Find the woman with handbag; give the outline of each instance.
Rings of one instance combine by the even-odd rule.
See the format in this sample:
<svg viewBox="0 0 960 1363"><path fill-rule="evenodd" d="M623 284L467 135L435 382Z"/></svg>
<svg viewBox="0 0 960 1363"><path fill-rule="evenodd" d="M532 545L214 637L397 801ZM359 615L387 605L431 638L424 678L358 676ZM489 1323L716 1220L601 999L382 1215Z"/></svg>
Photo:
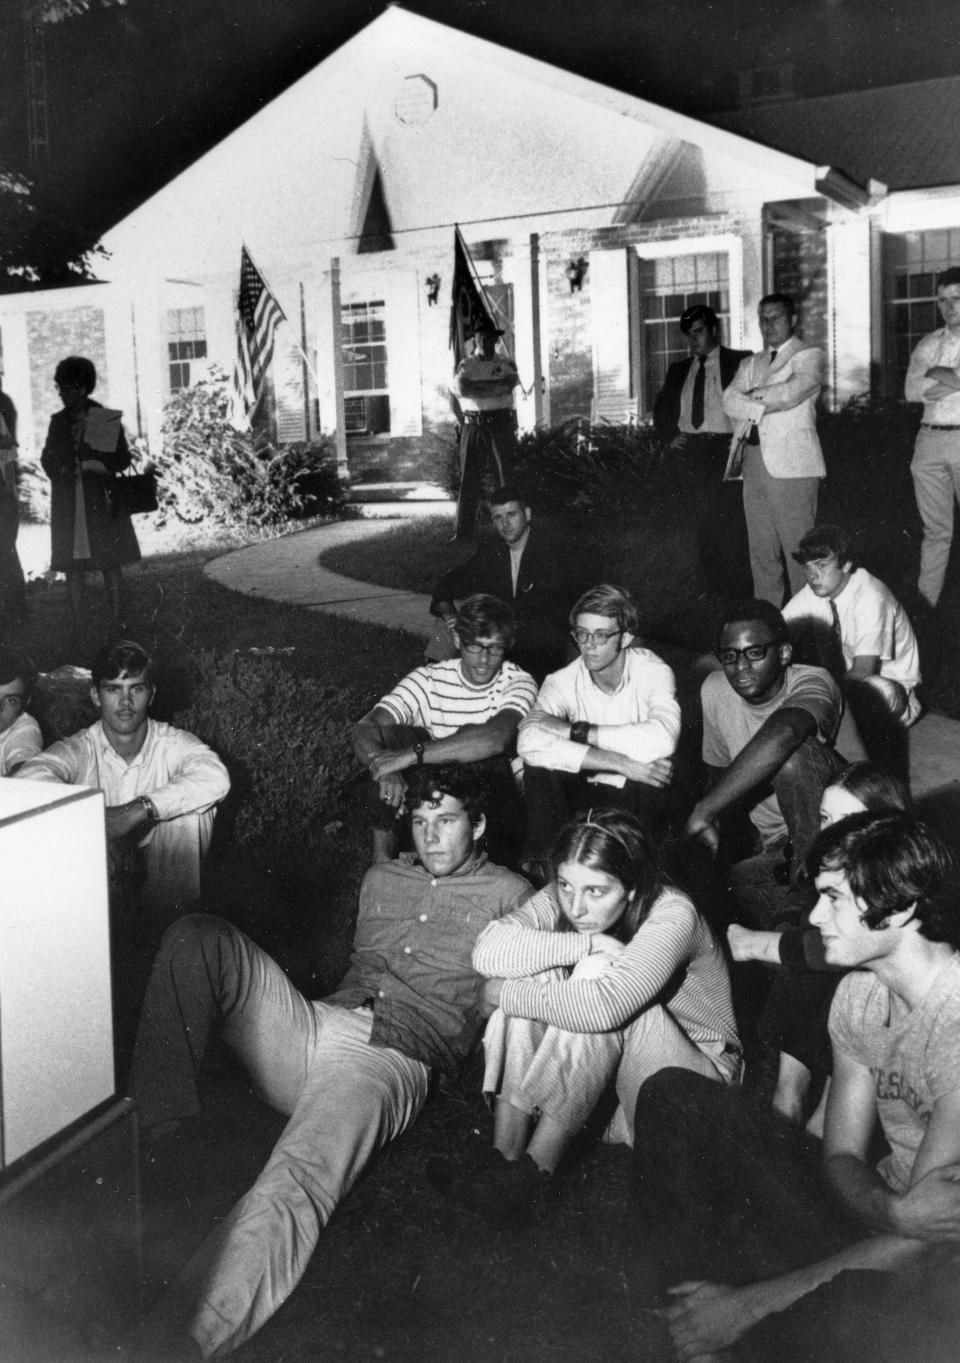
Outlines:
<svg viewBox="0 0 960 1363"><path fill-rule="evenodd" d="M122 636L122 564L140 561L141 553L129 514L112 503L110 495L115 475L130 465L131 457L120 420L89 397L97 378L94 364L86 357L70 356L58 363L54 378L64 409L52 417L40 463L51 480L51 569L64 572L75 639L81 628L86 572L101 571L108 604L111 636Z"/></svg>

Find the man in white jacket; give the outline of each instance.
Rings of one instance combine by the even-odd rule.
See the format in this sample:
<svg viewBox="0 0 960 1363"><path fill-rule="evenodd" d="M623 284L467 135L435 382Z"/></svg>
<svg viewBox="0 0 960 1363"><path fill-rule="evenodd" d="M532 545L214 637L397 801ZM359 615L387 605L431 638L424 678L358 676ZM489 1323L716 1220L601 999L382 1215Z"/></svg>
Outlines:
<svg viewBox="0 0 960 1363"><path fill-rule="evenodd" d="M827 473L816 429L815 405L824 381L824 352L803 342L796 334L796 305L788 295L775 293L761 299L758 312L765 350L743 360L731 384L721 394L725 412L736 424L733 441L747 440L742 470L744 507L755 596L779 608L804 585L803 571L792 557L803 534L816 522L819 481Z"/></svg>

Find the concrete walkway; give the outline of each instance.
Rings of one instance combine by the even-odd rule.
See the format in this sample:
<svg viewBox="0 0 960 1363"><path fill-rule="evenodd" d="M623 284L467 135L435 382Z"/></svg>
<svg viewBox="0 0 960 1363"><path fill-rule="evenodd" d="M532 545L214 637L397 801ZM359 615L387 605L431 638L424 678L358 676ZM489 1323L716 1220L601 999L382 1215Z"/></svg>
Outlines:
<svg viewBox="0 0 960 1363"><path fill-rule="evenodd" d="M376 518L344 522L295 533L228 553L205 566L206 574L223 585L238 592L336 614L355 621L394 628L427 640L434 629L426 595L376 586L341 576L321 565L319 557L337 546L382 534L397 522L379 517L444 514L453 508L439 502L412 506L408 503L376 508ZM960 826L960 722L940 715L927 713L909 732L909 774L913 796L936 809L936 821L941 828L955 822ZM681 687L717 664L711 658L671 647L668 659L678 674ZM685 661L694 678L679 676Z"/></svg>
<svg viewBox="0 0 960 1363"><path fill-rule="evenodd" d="M433 629L428 596L364 583L335 573L320 564L321 555L347 543L384 534L397 520L381 518L398 508L378 508L375 518L338 523L298 532L236 550L206 564L204 573L227 588L249 595L323 611L363 623L387 626L428 640ZM402 517L449 514L452 526L453 509L449 503L418 504L415 510L409 503L403 505Z"/></svg>

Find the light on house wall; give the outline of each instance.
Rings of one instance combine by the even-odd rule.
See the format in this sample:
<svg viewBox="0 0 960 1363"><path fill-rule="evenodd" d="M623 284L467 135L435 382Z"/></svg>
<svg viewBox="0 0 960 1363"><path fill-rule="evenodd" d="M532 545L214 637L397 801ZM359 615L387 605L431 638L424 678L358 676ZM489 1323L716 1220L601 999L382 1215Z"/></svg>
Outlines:
<svg viewBox="0 0 960 1363"><path fill-rule="evenodd" d="M571 293L581 291L584 278L589 267L588 261L581 255L576 260L572 259L566 267L565 274L569 282Z"/></svg>

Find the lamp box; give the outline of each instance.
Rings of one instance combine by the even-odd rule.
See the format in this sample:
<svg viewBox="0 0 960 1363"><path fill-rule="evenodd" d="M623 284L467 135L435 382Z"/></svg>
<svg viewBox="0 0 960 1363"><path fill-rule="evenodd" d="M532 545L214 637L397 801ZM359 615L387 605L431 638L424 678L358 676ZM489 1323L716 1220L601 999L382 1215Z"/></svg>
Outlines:
<svg viewBox="0 0 960 1363"><path fill-rule="evenodd" d="M36 781L0 779L0 1138L0 1170L5 1170L113 1096L115 1091L110 956L110 934L103 797L101 791Z"/></svg>

